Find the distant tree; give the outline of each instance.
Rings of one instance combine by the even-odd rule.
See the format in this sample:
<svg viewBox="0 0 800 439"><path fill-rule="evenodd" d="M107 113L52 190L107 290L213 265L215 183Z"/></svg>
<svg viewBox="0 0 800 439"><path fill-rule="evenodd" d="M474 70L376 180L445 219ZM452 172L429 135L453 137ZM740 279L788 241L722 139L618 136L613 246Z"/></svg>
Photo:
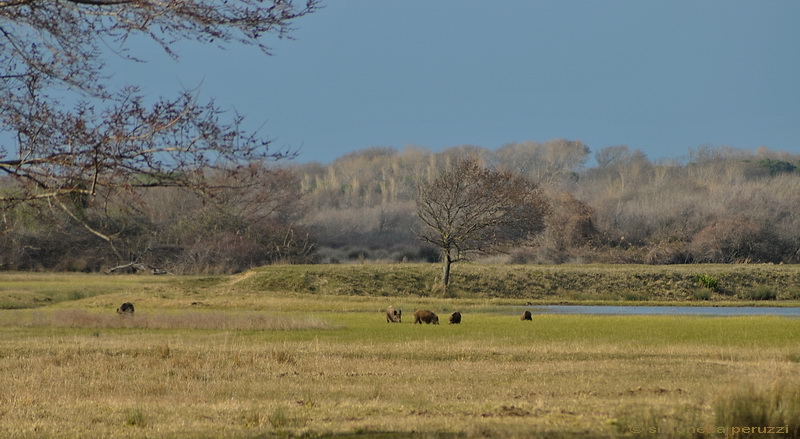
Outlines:
<svg viewBox="0 0 800 439"><path fill-rule="evenodd" d="M317 10L319 0L307 0L297 7L291 0L65 0L0 0L0 134L0 173L12 180L0 194L3 208L23 203L46 202L113 246L114 234L87 220L83 212L98 196L106 199L124 196L134 201L136 190L157 187L184 187L203 194L216 190L214 181L223 181L227 188L235 181L231 178L218 178L223 172L235 177L243 166L254 161L285 158L289 152L271 152L268 140L241 128L242 118L237 115L226 120L215 103L199 104L192 91L184 91L175 98L146 99L134 85L111 91L107 85L108 72L104 67L102 53L109 49L132 60L137 59L128 52L128 41L140 38L150 39L176 58L175 42L194 41L202 43L254 45L269 53L261 38L266 34L286 35L295 19Z"/></svg>
<svg viewBox="0 0 800 439"><path fill-rule="evenodd" d="M213 203L206 202L186 212L175 212L173 218L162 219L159 229L163 230L156 238L161 242L171 242L180 247L181 251L174 260L178 265L197 271L233 272L275 262L306 263L312 259L314 244L302 222L306 207L303 199L299 194L299 184L297 175L289 169L253 165L249 173L249 187L227 189L217 194ZM200 201L208 201L198 197L193 197ZM157 212L149 212L152 217Z"/></svg>
<svg viewBox="0 0 800 439"><path fill-rule="evenodd" d="M732 217L719 219L696 234L692 243L695 259L699 262L722 263L767 262L781 262L781 258L788 253L785 244L769 226L747 218L743 215L737 215Z"/></svg>
<svg viewBox="0 0 800 439"><path fill-rule="evenodd" d="M417 233L419 239L432 245L439 249L443 266L442 284L446 289L450 280L451 264L466 259L472 254L484 254L507 251L511 246L526 242L545 228L544 220L549 211L549 202L537 184L511 173L498 171L481 166L474 157L460 160L436 178L418 185L417 203L417 214L425 228Z"/></svg>
<svg viewBox="0 0 800 439"><path fill-rule="evenodd" d="M581 142L562 139L547 141L543 143L533 142L514 143L502 146L493 155L499 169L513 172L543 185L553 185L558 182L574 177L581 170L589 155L590 151L588 147Z"/></svg>
<svg viewBox="0 0 800 439"><path fill-rule="evenodd" d="M559 191L550 196L553 201L552 211L547 219L547 227L540 239L541 243L540 250L549 253L550 257L544 260L548 262L565 262L569 257L571 252L588 244L597 233L593 220L594 210L585 203L575 198L571 193L564 191Z"/></svg>
<svg viewBox="0 0 800 439"><path fill-rule="evenodd" d="M624 145L618 146L611 146L600 149L595 153L595 157L598 167L602 168L614 165L624 161L628 161L631 155L630 149Z"/></svg>
<svg viewBox="0 0 800 439"><path fill-rule="evenodd" d="M791 173L796 171L797 167L793 164L789 162L785 161L772 159L768 158L763 158L758 163L761 167L766 168L771 176L783 173Z"/></svg>

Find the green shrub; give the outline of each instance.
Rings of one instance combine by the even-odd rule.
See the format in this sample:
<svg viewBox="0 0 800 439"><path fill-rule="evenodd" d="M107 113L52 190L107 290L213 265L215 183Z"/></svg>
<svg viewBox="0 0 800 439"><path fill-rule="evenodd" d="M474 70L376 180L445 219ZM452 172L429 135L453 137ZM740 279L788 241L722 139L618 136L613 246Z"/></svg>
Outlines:
<svg viewBox="0 0 800 439"><path fill-rule="evenodd" d="M704 274L700 274L695 276L695 281L701 286L705 288L709 289L713 291L717 291L720 288L719 281L716 277L709 275Z"/></svg>
<svg viewBox="0 0 800 439"><path fill-rule="evenodd" d="M650 297L646 295L633 292L627 292L623 294L623 299L626 301L646 301L650 300Z"/></svg>
<svg viewBox="0 0 800 439"><path fill-rule="evenodd" d="M739 293L740 298L747 300L754 300L758 301L763 300L773 300L777 299L777 292L771 288L762 286L746 289Z"/></svg>
<svg viewBox="0 0 800 439"><path fill-rule="evenodd" d="M711 289L707 288L699 288L701 289L696 289L692 291L692 298L695 300L709 300L712 296L713 292Z"/></svg>
<svg viewBox="0 0 800 439"><path fill-rule="evenodd" d="M781 298L785 300L796 300L800 299L800 289L796 288L786 289L781 295Z"/></svg>
<svg viewBox="0 0 800 439"><path fill-rule="evenodd" d="M773 176L784 173L792 173L797 170L797 166L789 162L780 160L776 160L768 158L766 158L759 161L758 164L764 168L768 170L770 175Z"/></svg>

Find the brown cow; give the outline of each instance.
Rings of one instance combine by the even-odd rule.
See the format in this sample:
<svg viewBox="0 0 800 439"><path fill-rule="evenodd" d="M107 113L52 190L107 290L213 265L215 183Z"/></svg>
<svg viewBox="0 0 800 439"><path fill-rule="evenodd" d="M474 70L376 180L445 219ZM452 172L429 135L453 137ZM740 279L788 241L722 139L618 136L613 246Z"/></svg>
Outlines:
<svg viewBox="0 0 800 439"><path fill-rule="evenodd" d="M439 319L437 315L433 312L428 310L418 310L414 312L415 323L423 324L421 323L424 322L427 324L439 324Z"/></svg>
<svg viewBox="0 0 800 439"><path fill-rule="evenodd" d="M452 313L449 319L449 323L452 324L460 324L461 322L461 317L462 317L460 312L457 311Z"/></svg>
<svg viewBox="0 0 800 439"><path fill-rule="evenodd" d="M393 306L389 306L386 310L386 316L387 322L394 323L401 323L401 317L402 311L394 308Z"/></svg>
<svg viewBox="0 0 800 439"><path fill-rule="evenodd" d="M532 320L532 313L528 310L527 310L521 315L520 320L524 321L527 320Z"/></svg>

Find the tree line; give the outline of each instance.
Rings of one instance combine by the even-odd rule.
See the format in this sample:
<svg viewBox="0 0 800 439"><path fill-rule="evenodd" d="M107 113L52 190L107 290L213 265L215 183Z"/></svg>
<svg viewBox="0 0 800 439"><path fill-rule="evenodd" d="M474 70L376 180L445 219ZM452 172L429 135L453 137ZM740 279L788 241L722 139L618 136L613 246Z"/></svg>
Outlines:
<svg viewBox="0 0 800 439"><path fill-rule="evenodd" d="M344 262L355 259L436 260L437 254L421 245L413 238L420 225L414 220L414 186L420 179L429 180L463 156L479 157L486 166L515 173L540 185L551 202L545 230L527 245L508 250L499 260L522 263L644 263L648 264L769 262L776 263L796 263L800 257L800 172L800 155L760 148L754 152L726 147L701 147L691 150L686 157L652 161L641 151L625 146L606 147L594 152L578 141L556 140L544 142L513 143L494 150L462 145L435 154L420 148L373 148L343 156L328 166L313 164L296 166L312 214L307 224L318 233L318 260L325 262Z"/></svg>
<svg viewBox="0 0 800 439"><path fill-rule="evenodd" d="M172 97L145 96L135 84L112 86L104 58L109 52L135 63L144 55L131 52L130 40L149 40L175 59L180 42L219 46L254 46L269 56L267 36L288 37L298 20L322 8L319 0L233 0L221 3L208 0L71 0L44 2L37 0L0 1L0 268L6 270L36 270L192 272L232 272L270 263L344 263L352 261L445 261L479 257L514 263L650 263L756 262L795 263L800 256L799 156L760 148L755 152L701 146L682 159L651 161L641 151L620 145L592 151L581 142L566 140L512 143L493 150L467 145L436 152L421 148L370 148L345 155L330 163L291 164L296 152L272 149L270 139L246 129L243 116L226 114L212 101L199 103L193 90L180 91Z"/></svg>
<svg viewBox="0 0 800 439"><path fill-rule="evenodd" d="M687 157L654 161L638 150L621 145L593 151L579 141L555 140L509 144L495 150L463 145L435 153L423 148L371 148L343 155L331 163L255 162L237 172L234 185L230 174L209 172L205 178L219 188L212 196L177 187L136 188L92 198L77 195L63 199L72 214L51 203L20 203L3 210L0 267L6 270L50 270L107 271L116 267L156 269L176 273L210 273L233 272L271 263L346 263L370 261L408 262L441 262L442 251L425 238L426 227L419 214L419 191L469 158L484 168L518 178L539 189L547 204L542 226L512 245L479 252L472 256L499 262L551 264L568 263L797 263L800 255L800 155L761 148L755 151L704 146L690 151ZM3 177L1 190L10 191L15 182Z"/></svg>

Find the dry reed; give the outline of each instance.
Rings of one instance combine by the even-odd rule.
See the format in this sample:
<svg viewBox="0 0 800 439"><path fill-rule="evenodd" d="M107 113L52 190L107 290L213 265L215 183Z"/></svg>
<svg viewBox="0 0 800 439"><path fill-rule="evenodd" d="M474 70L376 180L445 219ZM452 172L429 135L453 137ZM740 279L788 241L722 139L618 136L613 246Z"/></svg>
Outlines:
<svg viewBox="0 0 800 439"><path fill-rule="evenodd" d="M333 329L333 325L313 316L297 316L270 314L252 311L185 311L166 313L141 312L131 315L93 312L77 309L59 309L57 310L46 310L3 312L4 318L0 320L0 326L72 328L85 328L174 329L233 330L284 330Z"/></svg>

